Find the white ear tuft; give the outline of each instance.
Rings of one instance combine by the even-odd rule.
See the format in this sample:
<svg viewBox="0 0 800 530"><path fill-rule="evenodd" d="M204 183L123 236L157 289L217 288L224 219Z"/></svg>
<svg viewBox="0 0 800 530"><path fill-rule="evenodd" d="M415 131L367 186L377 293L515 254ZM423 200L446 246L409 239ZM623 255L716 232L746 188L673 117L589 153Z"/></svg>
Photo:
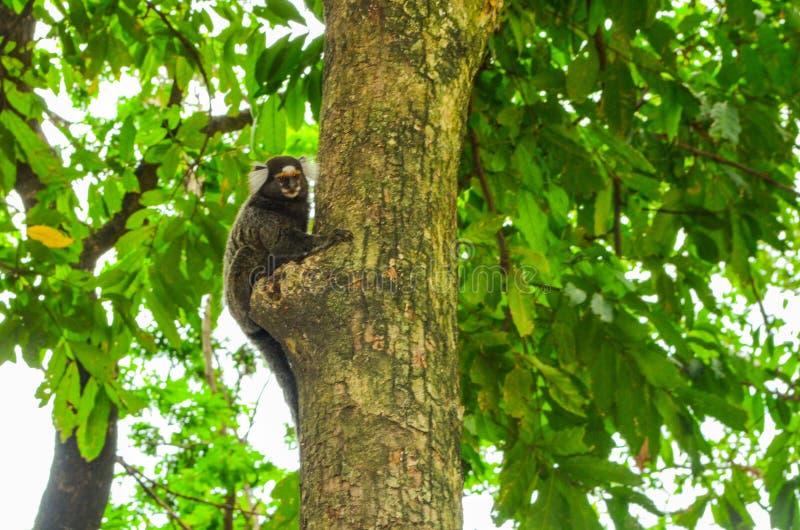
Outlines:
<svg viewBox="0 0 800 530"><path fill-rule="evenodd" d="M304 174L308 181L312 184L316 182L318 175L318 165L309 158L305 156L301 156L298 160L300 163Z"/></svg>
<svg viewBox="0 0 800 530"><path fill-rule="evenodd" d="M254 163L251 171L248 176L250 195L254 195L261 187L265 183L269 176L269 171L267 165L263 163Z"/></svg>

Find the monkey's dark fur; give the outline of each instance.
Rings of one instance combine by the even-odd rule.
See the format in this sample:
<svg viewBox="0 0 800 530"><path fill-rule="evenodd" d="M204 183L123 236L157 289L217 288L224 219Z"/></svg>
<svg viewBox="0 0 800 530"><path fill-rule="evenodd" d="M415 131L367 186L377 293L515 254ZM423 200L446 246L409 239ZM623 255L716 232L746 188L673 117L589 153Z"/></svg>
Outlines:
<svg viewBox="0 0 800 530"><path fill-rule="evenodd" d="M298 428L298 394L296 381L291 364L279 342L249 318L250 300L253 283L263 277L270 277L278 267L289 261L296 261L339 242L352 239L352 234L343 230L336 230L325 236L308 234L309 206L307 173L313 167L303 161L287 156L278 156L262 164L256 165L250 175L250 196L241 208L230 232L224 259L224 298L231 314L254 345L260 350L281 387L295 423Z"/></svg>

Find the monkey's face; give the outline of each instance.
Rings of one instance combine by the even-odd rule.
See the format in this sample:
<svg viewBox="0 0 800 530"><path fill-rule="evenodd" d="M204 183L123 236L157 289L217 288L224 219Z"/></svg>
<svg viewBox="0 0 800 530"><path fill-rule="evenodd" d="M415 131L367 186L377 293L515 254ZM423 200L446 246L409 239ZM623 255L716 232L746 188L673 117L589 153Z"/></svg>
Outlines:
<svg viewBox="0 0 800 530"><path fill-rule="evenodd" d="M296 199L305 199L307 195L308 184L300 161L292 157L287 156L273 157L265 164L256 165L250 175L250 183L251 193L257 193L263 196L273 199L289 200Z"/></svg>
<svg viewBox="0 0 800 530"><path fill-rule="evenodd" d="M279 185L282 195L289 199L296 198L303 191L302 184L305 179L302 170L290 165L284 167L275 177Z"/></svg>

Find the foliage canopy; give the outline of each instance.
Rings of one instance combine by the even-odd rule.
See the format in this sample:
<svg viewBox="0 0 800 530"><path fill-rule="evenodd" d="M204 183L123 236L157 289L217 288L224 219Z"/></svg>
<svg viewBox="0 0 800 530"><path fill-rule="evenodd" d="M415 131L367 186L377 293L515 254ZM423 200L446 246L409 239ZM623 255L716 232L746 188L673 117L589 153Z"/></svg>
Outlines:
<svg viewBox="0 0 800 530"><path fill-rule="evenodd" d="M748 528L765 509L774 528L800 528L798 446L800 425L796 328L767 310L797 295L797 211L800 9L796 1L509 0L474 89L460 173L460 342L464 427L463 452L470 486L495 491L497 520L513 520L523 528L597 528L611 520L617 529L669 523L693 529L703 517L725 528ZM313 153L322 79L322 37L305 36L303 26L321 18L321 2L307 2L303 13L286 0L262 3L82 0L55 2L4 0L6 12L33 14L40 28L29 48L3 36L0 117L0 221L4 235L0 253L0 363L21 358L45 371L39 398L54 401L54 424L64 439L73 434L87 459L99 454L112 405L129 415L155 414L176 424L169 436L143 422L134 425L131 441L156 462L152 483L126 464L125 471L141 479L135 505L111 502L104 527L159 526L151 516L158 512L194 529L216 527L226 517L247 528L255 513L270 513L260 528L283 528L297 520L296 476L278 469L247 445L247 410L239 401L238 383L254 369L249 353L211 344L210 325L220 314L220 265L227 230L245 193L248 163L284 152ZM676 510L648 497L665 486L694 492L694 500ZM121 80L136 87L107 110L97 104ZM213 347L237 366L223 375ZM55 96L69 101L70 116L59 116ZM82 386L79 363L90 375ZM273 505L262 500L269 484Z"/></svg>

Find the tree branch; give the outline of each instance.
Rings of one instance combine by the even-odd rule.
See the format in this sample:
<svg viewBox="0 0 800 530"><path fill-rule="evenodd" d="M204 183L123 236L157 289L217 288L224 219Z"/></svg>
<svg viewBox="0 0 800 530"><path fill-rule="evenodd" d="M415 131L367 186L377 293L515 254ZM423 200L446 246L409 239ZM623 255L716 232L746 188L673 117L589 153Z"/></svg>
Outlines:
<svg viewBox="0 0 800 530"><path fill-rule="evenodd" d="M6 23L15 23L15 18L20 20L31 16L34 0L29 0L27 2L19 14L8 18ZM7 43L11 35L11 31L7 31L8 28L1 26L3 30L2 33L2 37L0 40L0 53L4 53L5 46ZM26 39L26 43L31 41L31 38ZM30 62L24 63L29 66ZM1 64L0 68L2 68Z"/></svg>
<svg viewBox="0 0 800 530"><path fill-rule="evenodd" d="M598 55L598 61L599 71L602 72L606 69L607 63L607 57L606 46L604 36L602 32L602 27L598 26L595 31L592 38Z"/></svg>
<svg viewBox="0 0 800 530"><path fill-rule="evenodd" d="M154 189L158 183L157 170L159 165L142 161L134 172L139 184L139 191L133 191L126 193L123 197L121 210L115 213L113 217L98 230L85 238L82 242L83 249L79 259L79 267L83 270L92 271L99 257L113 247L126 230L125 226L128 219L131 215L142 208L139 201L141 194Z"/></svg>
<svg viewBox="0 0 800 530"><path fill-rule="evenodd" d="M142 207L139 201L142 193L154 189L158 182L157 172L159 165L142 161L134 172L139 184L139 191L128 192L123 196L122 207L106 224L82 241L83 249L80 257L79 268L92 271L98 258L113 247L126 230L125 226L128 218ZM204 131L208 138L216 133L224 133L239 130L252 122L252 114L250 110L246 110L235 116L212 116ZM33 175L39 185L43 187L37 178Z"/></svg>
<svg viewBox="0 0 800 530"><path fill-rule="evenodd" d="M202 324L202 351L204 363L205 377L213 395L218 392L216 381L216 376L214 372L213 359L212 330L212 319L211 300L209 296L206 304Z"/></svg>
<svg viewBox="0 0 800 530"><path fill-rule="evenodd" d="M121 457L117 457L116 460L125 470L142 488L156 503L164 509L168 516L180 526L183 530L191 530L191 527L184 523L180 518L165 501L158 496L144 481L147 478L137 470L131 466Z"/></svg>
<svg viewBox="0 0 800 530"><path fill-rule="evenodd" d="M469 127L469 136L472 149L472 155L473 167L476 174L481 185L482 191L487 204L487 208L490 213L496 214L497 210L495 205L493 196L489 187L486 175L480 159L480 144L477 135L473 129ZM501 270L504 276L508 276L510 269L510 258L508 252L504 235L501 229L497 231L496 236L500 257L500 264Z"/></svg>
<svg viewBox="0 0 800 530"><path fill-rule="evenodd" d="M622 257L621 229L621 215L622 199L621 184L619 179L615 174L611 173L612 178L613 192L614 217L613 226L613 233L615 253L617 257Z"/></svg>
<svg viewBox="0 0 800 530"><path fill-rule="evenodd" d="M752 272L751 271L750 285L753 293L755 297L764 322L767 332L770 333L771 331L771 326L769 318L764 306L762 298L758 289L756 285L755 280L752 276Z"/></svg>
<svg viewBox="0 0 800 530"><path fill-rule="evenodd" d="M720 212L713 211L702 208L695 208L688 210L679 210L664 208L652 208L644 207L643 210L648 211L652 211L664 214L699 216L715 216L724 214L725 212L720 211Z"/></svg>
<svg viewBox="0 0 800 530"><path fill-rule="evenodd" d="M237 510L245 515L265 516L266 514L255 511L249 511L235 505L211 501L190 495L177 492L150 478L140 471L126 462L122 457L117 456L116 461L124 468L126 472L133 477L145 488L150 489L147 485L141 483L145 481L154 487L162 490L166 493L173 496L215 507L222 510L231 509Z"/></svg>
<svg viewBox="0 0 800 530"><path fill-rule="evenodd" d="M12 266L0 261L0 268L7 271L16 277L28 275L35 275L36 273L31 270L22 269L14 266Z"/></svg>
<svg viewBox="0 0 800 530"><path fill-rule="evenodd" d="M796 190L792 187L775 179L765 172L744 165L736 161L728 159L716 153L703 150L679 141L674 141L672 145L701 157L709 159L723 165L726 165L740 170L748 174L756 177L778 188L791 193L796 196L800 196L800 192ZM664 141L668 141L668 137L664 134L657 133L653 135L659 139Z"/></svg>
<svg viewBox="0 0 800 530"><path fill-rule="evenodd" d="M253 120L252 112L247 109L234 116L212 116L206 126L202 131L207 135L212 136L217 133L227 133L240 130L246 126L251 124Z"/></svg>

